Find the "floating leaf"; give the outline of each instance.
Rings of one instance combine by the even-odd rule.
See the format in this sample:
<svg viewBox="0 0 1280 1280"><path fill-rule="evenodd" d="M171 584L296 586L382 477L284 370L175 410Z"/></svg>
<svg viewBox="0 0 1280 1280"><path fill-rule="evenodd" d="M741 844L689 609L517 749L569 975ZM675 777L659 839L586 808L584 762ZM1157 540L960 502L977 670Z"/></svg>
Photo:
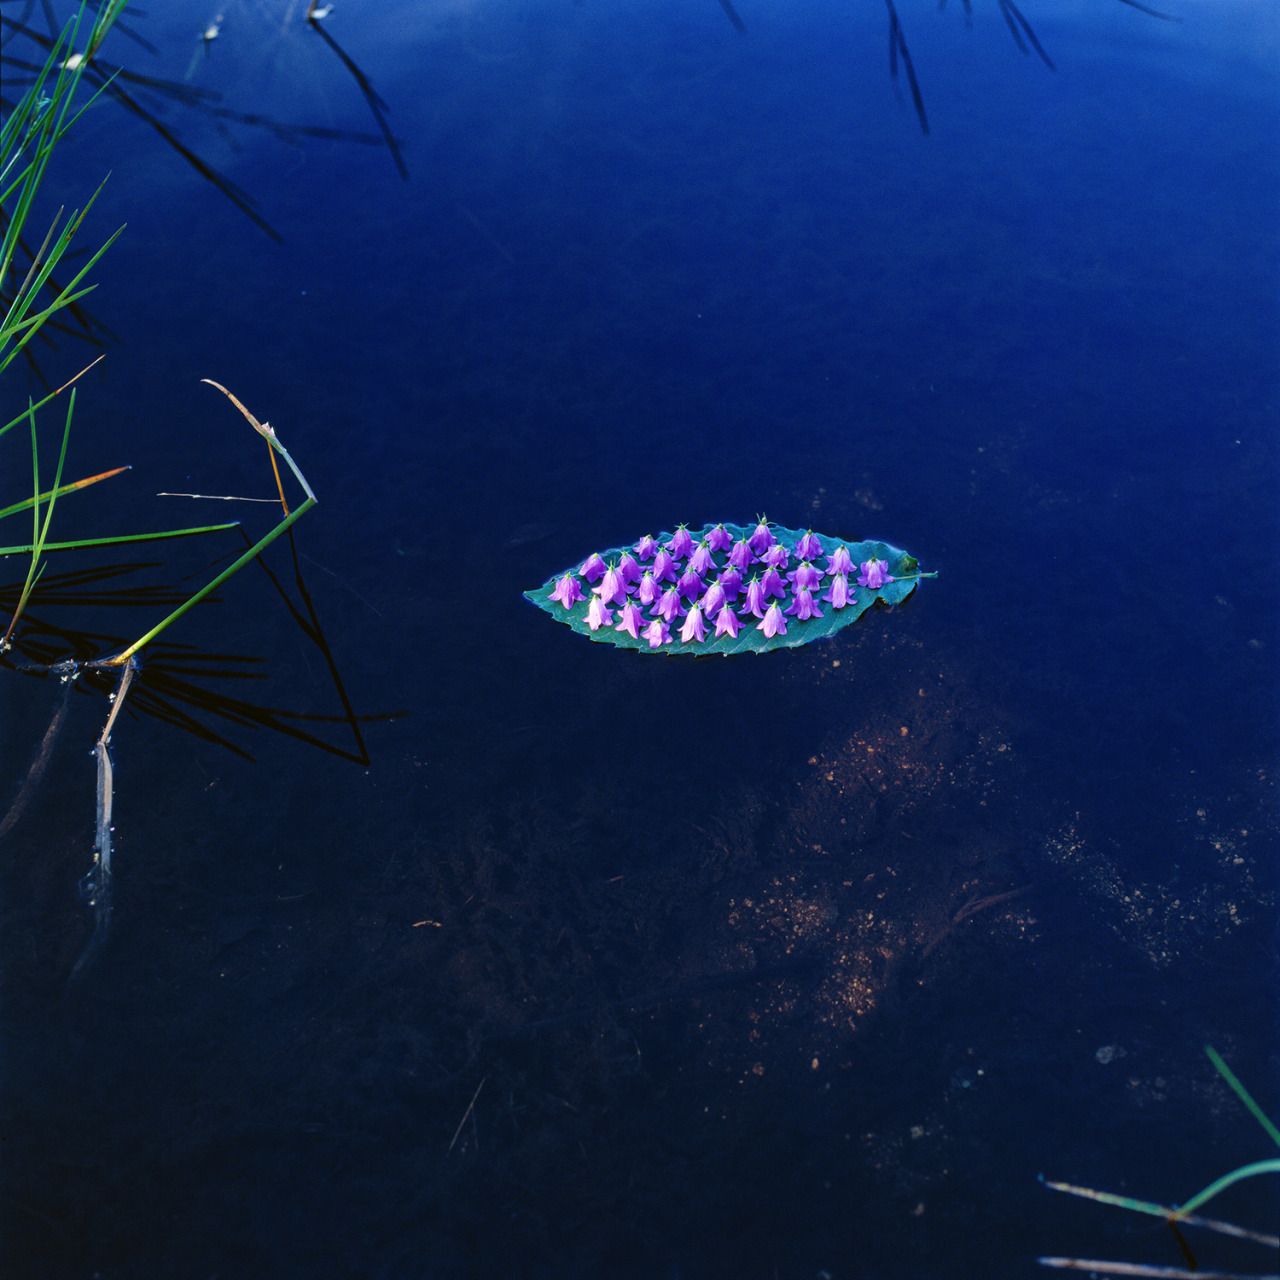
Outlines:
<svg viewBox="0 0 1280 1280"><path fill-rule="evenodd" d="M540 587L524 593L531 602L593 641L646 652L694 655L756 653L800 645L827 637L854 622L877 602L887 606L900 605L930 573L920 573L916 558L881 540L853 541L770 525L765 536L759 526L726 524L644 538L633 546L610 548L552 576ZM741 588L727 606L738 620L738 633L716 635L716 623L723 607L712 594L709 607L702 604L721 575L732 568L730 547L755 538L752 562L742 573ZM766 536L786 552L786 565L775 569L772 598L757 605L761 614L773 607L770 631L780 621L786 629L769 637L746 601L753 576L763 581L769 569ZM810 549L815 536L823 551L812 563L822 578L809 590L797 578L797 548ZM655 552L671 560L657 595L641 603L641 574L654 572ZM842 547L853 569L844 576L848 601L840 608L831 565ZM697 605L706 638L698 641L696 621L688 616ZM629 603L636 636L623 628L624 610ZM668 591L667 618L657 608ZM821 616L801 617L813 604ZM629 580L623 584L613 575L625 572Z"/></svg>

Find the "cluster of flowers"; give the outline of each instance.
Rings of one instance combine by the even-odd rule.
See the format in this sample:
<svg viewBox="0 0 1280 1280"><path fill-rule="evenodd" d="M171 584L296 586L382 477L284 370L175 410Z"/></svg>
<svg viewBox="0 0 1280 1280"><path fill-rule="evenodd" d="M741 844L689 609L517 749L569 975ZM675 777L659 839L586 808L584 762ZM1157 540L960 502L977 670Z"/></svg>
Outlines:
<svg viewBox="0 0 1280 1280"><path fill-rule="evenodd" d="M787 615L799 621L823 617L817 599L839 611L852 601L851 577L860 586L874 591L894 581L886 562L873 558L856 566L846 546L838 545L828 555L825 569L814 564L825 552L819 537L809 530L789 549L779 542L763 517L751 535L736 541L721 523L696 542L683 524L665 545L648 535L608 565L595 553L574 574L565 572L549 595L567 610L586 598L579 577L593 586L585 621L592 632L609 625L657 648L672 642L671 625L681 617L680 638L683 642L706 642L709 622L714 626L713 639L726 635L736 639L742 624L756 618L755 626L768 638L787 633ZM715 556L727 552L727 559L720 565ZM793 598L783 609L790 584ZM793 553L797 564L787 571ZM617 623L611 606L619 606ZM826 593L816 597L825 580ZM743 585L748 570L754 575Z"/></svg>

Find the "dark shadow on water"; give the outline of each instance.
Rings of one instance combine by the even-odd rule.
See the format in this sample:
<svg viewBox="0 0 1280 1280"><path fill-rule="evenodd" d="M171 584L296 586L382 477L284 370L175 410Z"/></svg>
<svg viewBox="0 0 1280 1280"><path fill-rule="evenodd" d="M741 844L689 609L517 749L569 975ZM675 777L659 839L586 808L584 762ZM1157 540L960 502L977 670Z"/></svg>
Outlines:
<svg viewBox="0 0 1280 1280"><path fill-rule="evenodd" d="M386 117L390 108L377 92L367 76L357 63L342 47L318 19L308 16L308 28L321 38L337 57L352 77L369 107L389 153L401 178L407 181L409 176L398 142L390 127Z"/></svg>
<svg viewBox="0 0 1280 1280"><path fill-rule="evenodd" d="M259 113L245 112L222 106L219 94L183 82L153 77L107 61L96 53L84 71L89 82L154 131L171 150L274 241L282 241L282 234L259 209L257 198L214 167L183 139L178 128L162 119L124 86L160 97L177 107L215 120L266 131L288 145L297 146L307 139L387 146L402 176L407 177L397 142L385 121L386 106L359 68L319 25L311 22L310 28L320 33L352 73L371 106L381 132L376 135L347 130L281 121ZM0 26L47 52L56 39L27 25L23 19L12 19L0 14ZM6 50L0 57L0 66L6 68L6 82L17 72L32 75L41 65Z"/></svg>
<svg viewBox="0 0 1280 1280"><path fill-rule="evenodd" d="M213 728L209 720L282 735L364 767L371 763L362 726L399 719L404 712L361 713L353 705L304 576L292 530L289 535L296 601L262 558L257 561L297 628L322 656L340 710L332 715L303 712L232 694L217 687L219 683L270 679L268 659L259 655L209 652L196 644L158 641L148 649L129 699L126 717L138 714L154 717L252 761L249 749ZM108 585L159 567L155 562L129 562L44 575L25 616L12 653L0 659L0 664L42 675L70 660L82 666L126 647L134 635L57 624L49 612L62 609L153 610L180 605L190 593L179 587L156 584ZM109 697L117 676L87 666L76 674L76 689ZM351 738L348 746L318 735L310 726L344 726ZM0 613L16 604L20 586L0 588ZM213 605L224 602L215 594L206 603Z"/></svg>

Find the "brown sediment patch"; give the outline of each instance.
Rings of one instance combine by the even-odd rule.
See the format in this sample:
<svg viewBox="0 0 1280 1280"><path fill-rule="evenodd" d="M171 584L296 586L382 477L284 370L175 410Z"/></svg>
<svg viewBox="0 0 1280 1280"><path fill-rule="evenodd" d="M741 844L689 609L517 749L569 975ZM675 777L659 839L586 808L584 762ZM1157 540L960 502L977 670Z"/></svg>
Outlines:
<svg viewBox="0 0 1280 1280"><path fill-rule="evenodd" d="M1019 758L994 709L952 670L939 666L923 677L919 658L903 663L901 678L870 680L861 662L848 656L823 659L797 679L816 677L826 701L849 706L849 729L830 736L805 762L773 822L721 819L712 839L737 871L724 895L719 935L723 961L748 967L782 954L816 956L815 972L806 982L781 980L749 992L738 1031L743 1055L777 1053L795 1065L846 1060L854 1040L871 1019L898 1012L906 995L935 980L954 944L983 936L1014 945L1034 935L1035 920L1024 854L1032 846L1020 824L1025 779ZM911 642L900 639L875 646L903 650L910 659ZM722 1015L721 1039L735 1034ZM893 669L877 660L878 672Z"/></svg>

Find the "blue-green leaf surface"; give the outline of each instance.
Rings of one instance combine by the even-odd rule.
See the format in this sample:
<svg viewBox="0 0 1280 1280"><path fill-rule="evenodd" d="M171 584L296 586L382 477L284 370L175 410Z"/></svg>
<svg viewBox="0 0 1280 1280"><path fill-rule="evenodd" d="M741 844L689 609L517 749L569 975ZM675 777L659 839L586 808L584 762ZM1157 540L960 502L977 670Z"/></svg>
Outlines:
<svg viewBox="0 0 1280 1280"><path fill-rule="evenodd" d="M853 623L875 604L899 605L910 596L921 579L937 575L921 573L915 558L901 549L879 540L854 541L817 533L824 550L818 566L822 568L839 545L846 547L856 568L849 582L849 604L838 610L820 600L827 588L827 579L813 592L823 616L800 621L794 615L785 617L787 632L768 639L758 627L755 617L743 619L739 636L714 638L714 618L707 618L707 639L702 643L680 640L681 618L670 625L671 642L654 649L642 633L638 639L617 628L619 606L611 606L613 624L591 631L586 620L593 587L577 571L586 558L551 575L543 585L525 593L526 598L556 619L594 642L650 653L699 655L757 653L802 645L831 635ZM873 558L886 561L895 580L874 591L854 584L857 566ZM586 597L567 610L552 596L558 582L566 573L577 579ZM793 571L796 563L794 548L806 532L770 524L773 535L792 554L785 573ZM724 527L735 541L750 537L755 527L726 523ZM634 546L627 545L598 552L607 565L626 552L634 553ZM728 552L714 553L715 571L706 576L707 585L728 563ZM689 528L695 546L715 527L707 524L700 530ZM656 536L660 545L670 541L674 534L668 531ZM789 607L794 595L790 583L782 607ZM746 608L741 595L732 607L740 614ZM743 575L745 582L762 566L755 566ZM645 609L646 624L652 617L652 609ZM687 564L687 557L678 562L681 569Z"/></svg>

